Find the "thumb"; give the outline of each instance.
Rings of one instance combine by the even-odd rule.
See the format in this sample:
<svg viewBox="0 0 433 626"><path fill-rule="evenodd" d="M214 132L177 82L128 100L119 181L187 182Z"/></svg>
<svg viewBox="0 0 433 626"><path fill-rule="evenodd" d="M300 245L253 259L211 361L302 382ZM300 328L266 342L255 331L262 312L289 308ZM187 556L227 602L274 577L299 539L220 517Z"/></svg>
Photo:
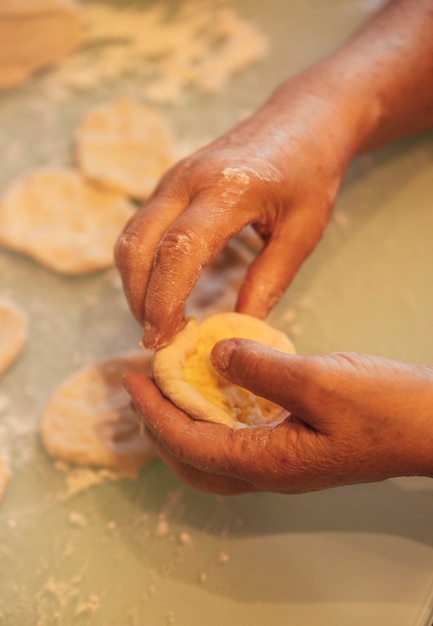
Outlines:
<svg viewBox="0 0 433 626"><path fill-rule="evenodd" d="M315 391L314 378L314 370L317 370L312 357L305 357L284 353L254 341L243 339L236 338L220 341L215 345L211 353L211 361L216 370L225 378L231 382L247 389L256 395L266 398L276 403L299 416L313 413L320 407L318 395Z"/></svg>

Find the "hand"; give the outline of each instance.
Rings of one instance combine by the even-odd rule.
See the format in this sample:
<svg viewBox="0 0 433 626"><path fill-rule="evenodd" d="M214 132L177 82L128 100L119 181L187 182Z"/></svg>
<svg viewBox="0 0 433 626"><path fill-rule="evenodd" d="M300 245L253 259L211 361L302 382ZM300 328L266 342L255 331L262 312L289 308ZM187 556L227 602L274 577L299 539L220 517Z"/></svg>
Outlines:
<svg viewBox="0 0 433 626"><path fill-rule="evenodd" d="M212 354L213 363L227 379L279 404L290 412L290 418L275 427L253 427L233 431L224 426L193 420L163 397L150 379L139 373L128 373L125 378L125 385L163 460L187 483L202 490L229 494L258 491L300 493L351 484L383 480L394 476L413 475L433 476L433 368L405 363L363 354L345 353L320 356L295 356L283 354L254 342L236 339L219 342L214 348Z"/></svg>
<svg viewBox="0 0 433 626"><path fill-rule="evenodd" d="M276 303L302 263L318 242L327 223L348 162L352 156L349 119L329 96L321 94L321 80L304 76L288 82L255 114L219 139L179 163L166 174L152 196L126 227L117 244L116 259L129 305L137 320L144 325L143 345L153 350L169 342L181 323L184 303L204 266L208 265L234 236L251 223L263 239L264 247L249 269L238 297L237 310L264 318Z"/></svg>

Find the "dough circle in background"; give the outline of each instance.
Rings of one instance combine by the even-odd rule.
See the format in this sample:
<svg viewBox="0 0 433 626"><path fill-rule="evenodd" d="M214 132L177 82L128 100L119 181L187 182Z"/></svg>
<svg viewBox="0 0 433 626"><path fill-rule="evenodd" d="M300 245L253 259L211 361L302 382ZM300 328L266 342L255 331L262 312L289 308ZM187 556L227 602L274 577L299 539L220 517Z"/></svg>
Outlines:
<svg viewBox="0 0 433 626"><path fill-rule="evenodd" d="M21 352L28 339L28 325L27 316L21 308L9 300L4 299L0 299L0 376L4 373Z"/></svg>
<svg viewBox="0 0 433 626"><path fill-rule="evenodd" d="M8 461L6 457L0 451L0 500L2 499L7 486L11 475Z"/></svg>
<svg viewBox="0 0 433 626"><path fill-rule="evenodd" d="M78 127L76 135L77 159L79 167L86 177L112 188L117 189L134 198L145 199L153 190L162 175L174 162L174 140L165 118L158 110L140 104L128 98L122 98L97 108L85 115Z"/></svg>
<svg viewBox="0 0 433 626"><path fill-rule="evenodd" d="M171 401L193 418L227 425L232 428L271 423L281 418L285 411L279 406L227 381L214 370L209 356L213 346L220 340L235 337L254 340L284 352L293 354L295 350L291 341L284 333L272 327L266 322L245 314L229 312L216 314L199 323L193 318L189 319L183 329L176 334L171 343L154 354L153 367L153 376L159 388Z"/></svg>
<svg viewBox="0 0 433 626"><path fill-rule="evenodd" d="M113 248L121 230L134 211L133 205L122 194L102 188L87 181L78 173L71 169L60 168L34 171L19 178L8 187L0 201L0 244L17 251L28 255L47 267L60 273L74 275L102 269L114 265Z"/></svg>
<svg viewBox="0 0 433 626"><path fill-rule="evenodd" d="M155 456L154 448L148 438L140 429L139 421L131 406L130 399L122 384L122 375L128 371L134 370L148 373L150 368L150 356L139 353L117 356L83 368L73 374L54 392L43 413L40 425L40 434L43 445L49 455L59 460L83 466L102 466L115 469L123 475L135 476L138 470L147 465Z"/></svg>
<svg viewBox="0 0 433 626"><path fill-rule="evenodd" d="M70 0L0 0L0 89L12 88L26 81L32 73L46 66L56 64L80 45L82 34L82 26L78 4Z"/></svg>

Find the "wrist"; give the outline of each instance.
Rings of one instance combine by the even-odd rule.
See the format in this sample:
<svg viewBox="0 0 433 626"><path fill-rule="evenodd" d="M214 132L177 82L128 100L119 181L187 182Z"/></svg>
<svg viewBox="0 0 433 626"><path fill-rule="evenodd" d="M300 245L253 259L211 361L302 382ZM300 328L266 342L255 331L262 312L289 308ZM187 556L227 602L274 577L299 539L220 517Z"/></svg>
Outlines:
<svg viewBox="0 0 433 626"><path fill-rule="evenodd" d="M293 121L302 121L316 141L318 153L323 153L323 163L331 164L343 173L351 160L358 154L377 124L380 113L377 108L371 106L366 93L357 89L342 78L344 69L330 59L326 59L301 74L286 81L279 86L265 105L268 115L270 110L275 119L283 119L289 128L289 134L296 133L296 124L293 129Z"/></svg>

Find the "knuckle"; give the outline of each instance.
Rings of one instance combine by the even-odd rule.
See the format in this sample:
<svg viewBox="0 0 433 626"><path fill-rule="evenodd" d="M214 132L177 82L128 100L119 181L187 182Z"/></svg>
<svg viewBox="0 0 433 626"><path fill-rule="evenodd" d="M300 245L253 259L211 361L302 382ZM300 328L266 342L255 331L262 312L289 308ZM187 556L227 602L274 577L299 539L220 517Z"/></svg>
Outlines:
<svg viewBox="0 0 433 626"><path fill-rule="evenodd" d="M140 235L132 227L127 227L119 236L115 244L114 253L115 260L117 265L122 265L127 262L136 255L136 251L140 240Z"/></svg>
<svg viewBox="0 0 433 626"><path fill-rule="evenodd" d="M168 267L172 267L176 262L191 258L199 253L203 245L193 230L183 230L171 228L164 236L159 245L156 256L156 262L161 268Z"/></svg>

